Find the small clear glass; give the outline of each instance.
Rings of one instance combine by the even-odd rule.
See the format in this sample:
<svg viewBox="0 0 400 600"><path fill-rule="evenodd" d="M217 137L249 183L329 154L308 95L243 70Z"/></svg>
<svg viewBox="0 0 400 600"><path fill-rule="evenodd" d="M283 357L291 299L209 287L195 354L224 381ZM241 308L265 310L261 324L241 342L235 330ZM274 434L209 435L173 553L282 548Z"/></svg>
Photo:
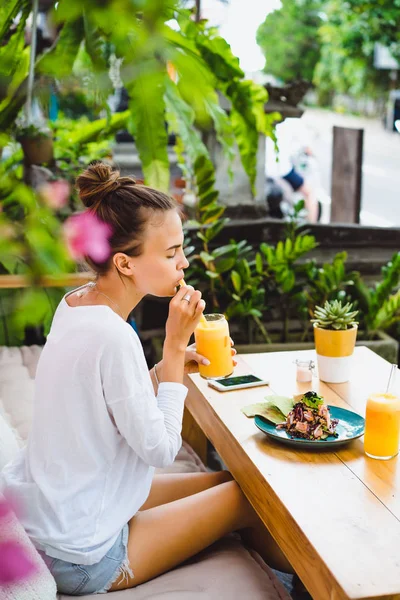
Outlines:
<svg viewBox="0 0 400 600"><path fill-rule="evenodd" d="M295 359L296 369L296 382L312 382L313 369L316 367L314 361L310 360L305 360Z"/></svg>

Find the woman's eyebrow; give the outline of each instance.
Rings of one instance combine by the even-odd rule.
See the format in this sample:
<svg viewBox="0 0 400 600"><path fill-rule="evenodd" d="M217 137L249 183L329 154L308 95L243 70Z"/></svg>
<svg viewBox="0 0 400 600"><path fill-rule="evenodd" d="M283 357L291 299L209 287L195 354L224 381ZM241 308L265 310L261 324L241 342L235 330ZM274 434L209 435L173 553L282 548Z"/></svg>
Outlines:
<svg viewBox="0 0 400 600"><path fill-rule="evenodd" d="M174 245L166 249L168 252L168 250L180 248L183 245L181 244L176 244L178 245Z"/></svg>

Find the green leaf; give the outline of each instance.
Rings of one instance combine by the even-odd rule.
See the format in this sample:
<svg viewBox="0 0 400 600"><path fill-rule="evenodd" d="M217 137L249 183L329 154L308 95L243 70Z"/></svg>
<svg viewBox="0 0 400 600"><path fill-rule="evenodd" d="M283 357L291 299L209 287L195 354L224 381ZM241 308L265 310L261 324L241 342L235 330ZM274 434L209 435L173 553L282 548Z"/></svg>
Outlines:
<svg viewBox="0 0 400 600"><path fill-rule="evenodd" d="M222 258L224 259L219 259L215 264L216 271L220 274L228 271L232 269L234 266L236 262L236 258Z"/></svg>
<svg viewBox="0 0 400 600"><path fill-rule="evenodd" d="M62 28L56 42L36 63L36 71L42 74L52 75L56 77L66 77L71 75L74 62L78 53L81 44L84 37L84 22L82 16L76 20L65 23Z"/></svg>
<svg viewBox="0 0 400 600"><path fill-rule="evenodd" d="M200 253L200 257L201 259L205 264L210 262L214 261L214 257L210 254L204 251L201 251Z"/></svg>
<svg viewBox="0 0 400 600"><path fill-rule="evenodd" d="M219 219L224 212L225 211L225 207L220 205L215 205L217 206L207 209L203 216L202 221L205 224L209 224L213 223Z"/></svg>
<svg viewBox="0 0 400 600"><path fill-rule="evenodd" d="M206 270L206 273L209 278L214 279L218 278L219 277L218 273L208 270Z"/></svg>
<svg viewBox="0 0 400 600"><path fill-rule="evenodd" d="M213 250L213 255L215 258L228 255L231 256L237 256L237 246L235 243L231 243L220 247Z"/></svg>
<svg viewBox="0 0 400 600"><path fill-rule="evenodd" d="M195 129L194 124L195 114L192 108L183 100L175 83L168 79L166 83L165 94L165 100L167 111L167 119L170 129L180 136L184 145L185 150L190 158L193 164L200 155L208 155L208 151L201 139L199 132Z"/></svg>
<svg viewBox="0 0 400 600"><path fill-rule="evenodd" d="M276 395L266 396L266 404L271 407L273 407L277 409L286 417L293 408L294 404L294 399L289 397L282 396Z"/></svg>
<svg viewBox="0 0 400 600"><path fill-rule="evenodd" d="M241 408L241 411L248 417L253 417L257 415L261 416L267 420L275 424L281 423L285 421L285 416L277 407L271 406L265 402L251 404Z"/></svg>
<svg viewBox="0 0 400 600"><path fill-rule="evenodd" d="M240 293L241 289L241 279L240 275L236 271L232 271L231 274L231 279L234 287L237 292Z"/></svg>
<svg viewBox="0 0 400 600"><path fill-rule="evenodd" d="M255 259L257 273L262 274L263 272L263 262L262 257L260 253L257 253Z"/></svg>
<svg viewBox="0 0 400 600"><path fill-rule="evenodd" d="M285 271L285 276L281 281L282 292L286 293L290 292L293 288L295 284L295 276L294 272L290 269Z"/></svg>
<svg viewBox="0 0 400 600"><path fill-rule="evenodd" d="M217 190L212 190L200 198L199 204L199 208L202 209L206 208L218 199L219 193Z"/></svg>
<svg viewBox="0 0 400 600"><path fill-rule="evenodd" d="M212 224L210 227L206 229L205 238L206 236L206 241L208 242L215 238L225 226L229 219L220 219L216 222Z"/></svg>
<svg viewBox="0 0 400 600"><path fill-rule="evenodd" d="M156 61L150 60L144 63L140 72L132 82L127 82L127 88L130 95L129 107L131 112L131 116L128 122L128 128L135 137L136 146L142 163L143 173L148 184L162 191L168 192L169 184L169 163L167 149L167 133L165 125L165 104L164 100L165 86L165 76Z"/></svg>
<svg viewBox="0 0 400 600"><path fill-rule="evenodd" d="M0 47L0 73L2 77L2 85L6 89L5 83L8 77L13 77L15 72L19 70L19 65L21 61L21 57L25 44L25 31L26 21L31 11L31 6L29 1L16 3L22 6L23 10L19 16L19 22L14 32L9 38L6 44ZM2 28L2 21L0 16L0 31ZM5 8L0 8L0 14L1 15ZM2 98L4 94L0 91L0 98ZM4 16L6 24L9 21ZM15 2L9 3L15 6Z"/></svg>
<svg viewBox="0 0 400 600"><path fill-rule="evenodd" d="M107 74L108 68L108 64L105 58L105 41L102 36L100 30L90 17L90 13L87 9L83 8L84 34L84 38L86 50L96 71ZM111 90L111 81L109 86Z"/></svg>
<svg viewBox="0 0 400 600"><path fill-rule="evenodd" d="M30 6L30 1L26 0L3 0L0 4L0 39L3 40L11 25L14 19L18 14L21 11L28 5Z"/></svg>
<svg viewBox="0 0 400 600"><path fill-rule="evenodd" d="M217 139L220 144L224 154L228 161L229 174L234 175L231 172L231 167L236 155L235 148L235 137L232 124L225 110L220 107L216 95L216 100L206 100L205 105L208 112L213 120Z"/></svg>
<svg viewBox="0 0 400 600"><path fill-rule="evenodd" d="M228 43L221 37L217 35L211 35L207 37L204 35L197 37L196 44L203 58L210 68L218 80L229 82L234 78L244 78L244 73L240 67L238 58L234 56Z"/></svg>

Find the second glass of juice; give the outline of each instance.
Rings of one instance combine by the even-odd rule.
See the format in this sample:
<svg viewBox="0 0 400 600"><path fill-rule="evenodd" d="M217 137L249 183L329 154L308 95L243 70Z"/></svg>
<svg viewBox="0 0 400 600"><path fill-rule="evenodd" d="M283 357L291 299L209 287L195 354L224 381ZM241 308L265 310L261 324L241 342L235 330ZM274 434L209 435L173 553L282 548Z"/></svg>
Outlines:
<svg viewBox="0 0 400 600"><path fill-rule="evenodd" d="M201 376L205 378L212 379L224 377L231 375L233 371L233 361L231 351L229 328L228 324L225 318L222 314L210 314L204 315L205 321L200 321L195 330L196 351L205 357L211 362L207 366L199 364L199 371Z"/></svg>
<svg viewBox="0 0 400 600"><path fill-rule="evenodd" d="M386 393L371 394L367 401L365 426L364 445L365 452L369 457L382 460L387 460L397 455L399 451L400 439L400 398L392 394Z"/></svg>

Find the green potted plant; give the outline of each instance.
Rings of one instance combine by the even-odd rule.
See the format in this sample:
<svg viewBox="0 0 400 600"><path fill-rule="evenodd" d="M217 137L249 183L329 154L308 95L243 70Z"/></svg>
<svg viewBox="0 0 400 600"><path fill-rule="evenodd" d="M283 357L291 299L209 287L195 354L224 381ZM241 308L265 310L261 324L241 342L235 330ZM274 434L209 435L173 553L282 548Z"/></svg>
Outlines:
<svg viewBox="0 0 400 600"><path fill-rule="evenodd" d="M39 126L32 124L19 128L16 136L22 147L24 155L24 161L26 165L39 165L52 163L53 159L53 140L51 130L43 126Z"/></svg>
<svg viewBox="0 0 400 600"><path fill-rule="evenodd" d="M351 358L353 354L357 335L358 322L354 321L359 311L354 311L351 303L342 304L338 299L331 302L326 301L323 307L317 306L315 309L313 322L315 345L317 355L319 378L323 381L331 383L342 383L349 380L351 368Z"/></svg>

